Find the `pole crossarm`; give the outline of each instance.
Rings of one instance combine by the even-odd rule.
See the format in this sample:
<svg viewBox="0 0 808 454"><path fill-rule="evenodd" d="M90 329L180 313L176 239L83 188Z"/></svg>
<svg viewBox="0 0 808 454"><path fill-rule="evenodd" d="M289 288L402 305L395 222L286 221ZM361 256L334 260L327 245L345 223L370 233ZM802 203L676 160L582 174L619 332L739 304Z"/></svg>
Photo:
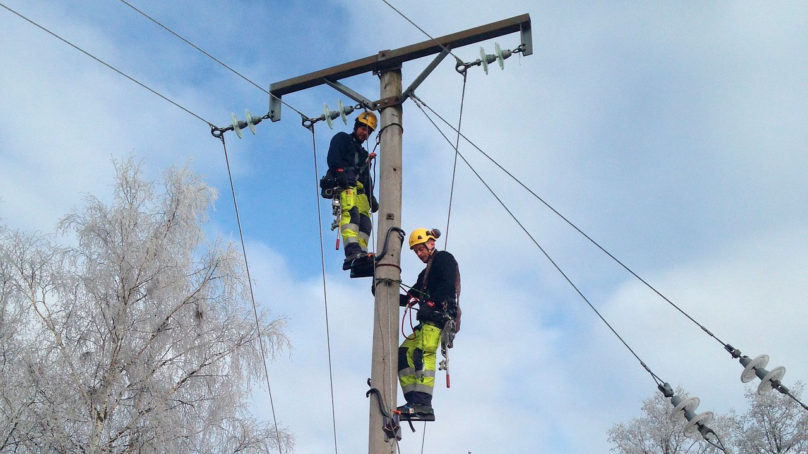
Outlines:
<svg viewBox="0 0 808 454"><path fill-rule="evenodd" d="M281 120L281 97L285 95L324 84L331 85L339 80L368 72L381 72L397 68L404 62L456 48L515 32L520 32L524 55L532 55L532 43L531 24L529 14L524 14L517 16L469 29L393 50L384 50L375 55L270 84L270 110L269 115L273 122ZM375 109L376 105L366 106Z"/></svg>

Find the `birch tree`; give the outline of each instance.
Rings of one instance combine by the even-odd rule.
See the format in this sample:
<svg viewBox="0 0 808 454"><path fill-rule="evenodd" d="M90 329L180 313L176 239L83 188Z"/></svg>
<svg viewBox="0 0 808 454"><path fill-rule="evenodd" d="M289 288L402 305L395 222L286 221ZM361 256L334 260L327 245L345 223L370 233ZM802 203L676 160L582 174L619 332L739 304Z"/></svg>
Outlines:
<svg viewBox="0 0 808 454"><path fill-rule="evenodd" d="M670 418L673 407L668 399L658 392L654 397L644 401L642 406L643 416L624 423L617 424L609 430L608 439L612 446L611 451L618 454L699 454L716 453L720 451L701 439L696 439L685 436L683 431L686 424L685 418L680 415ZM716 426L723 424L723 420L709 424L716 432L720 432ZM679 387L675 393L685 399L688 395Z"/></svg>
<svg viewBox="0 0 808 454"><path fill-rule="evenodd" d="M808 412L794 400L775 391L759 394L753 390L748 390L745 395L749 405L746 411L739 416L733 409L727 416L718 416L708 425L718 434L728 453L747 454L803 454L808 452ZM609 432L609 440L612 445L611 451L620 454L687 454L720 453L718 449L700 440L687 439L683 434L684 418L678 417L672 420L668 417L673 407L659 392L654 398L646 400L643 406L643 416L626 423L614 425ZM803 386L799 381L790 392L799 399ZM683 395L682 390L677 390L676 394Z"/></svg>
<svg viewBox="0 0 808 454"><path fill-rule="evenodd" d="M89 196L84 208L65 217L58 230L73 237L72 246L58 246L48 237L0 231L0 438L0 451L117 453L122 452L261 452L292 448L290 435L250 416L245 406L252 384L264 385L263 362L259 340L270 354L286 345L281 323L261 315L256 325L241 258L233 244L207 240L202 229L217 194L188 169L172 169L166 174L162 188L142 178L139 165L129 161L117 163L113 202L109 205Z"/></svg>
<svg viewBox="0 0 808 454"><path fill-rule="evenodd" d="M759 394L753 391L747 391L746 396L751 403L749 409L743 416L734 418L734 443L740 453L770 454L803 453L808 452L808 412L792 399L775 391ZM793 394L800 396L803 387L800 383L791 390Z"/></svg>

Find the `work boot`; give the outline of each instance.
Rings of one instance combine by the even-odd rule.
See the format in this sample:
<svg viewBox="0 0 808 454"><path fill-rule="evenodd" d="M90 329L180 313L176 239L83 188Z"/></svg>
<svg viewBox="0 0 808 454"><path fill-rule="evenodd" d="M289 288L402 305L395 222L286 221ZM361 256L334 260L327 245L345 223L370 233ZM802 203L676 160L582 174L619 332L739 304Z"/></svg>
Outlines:
<svg viewBox="0 0 808 454"><path fill-rule="evenodd" d="M435 416L434 411L432 407L428 405L409 403L407 404L397 407L397 411L400 411L400 420L412 420L435 421Z"/></svg>
<svg viewBox="0 0 808 454"><path fill-rule="evenodd" d="M342 269L347 270L351 269L354 262L355 261L367 256L368 255L365 251L361 251L354 254L347 256L344 261Z"/></svg>

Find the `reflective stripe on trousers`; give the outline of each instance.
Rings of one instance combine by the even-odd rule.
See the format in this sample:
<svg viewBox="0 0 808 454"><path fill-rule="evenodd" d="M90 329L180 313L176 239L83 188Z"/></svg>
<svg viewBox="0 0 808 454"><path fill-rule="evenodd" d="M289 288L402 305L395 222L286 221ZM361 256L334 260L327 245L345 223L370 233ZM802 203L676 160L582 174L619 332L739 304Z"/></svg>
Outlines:
<svg viewBox="0 0 808 454"><path fill-rule="evenodd" d="M367 245L372 228L370 214L370 205L368 197L364 192L362 183L358 182L356 186L347 188L340 192L340 201L342 212L340 220L340 229L343 241L346 248L352 244L357 244L363 252L367 252Z"/></svg>
<svg viewBox="0 0 808 454"><path fill-rule="evenodd" d="M399 348L398 369L399 381L404 394L414 391L432 395L435 381L436 367L436 353L440 343L441 329L431 324L423 323L416 328L411 336L403 342Z"/></svg>

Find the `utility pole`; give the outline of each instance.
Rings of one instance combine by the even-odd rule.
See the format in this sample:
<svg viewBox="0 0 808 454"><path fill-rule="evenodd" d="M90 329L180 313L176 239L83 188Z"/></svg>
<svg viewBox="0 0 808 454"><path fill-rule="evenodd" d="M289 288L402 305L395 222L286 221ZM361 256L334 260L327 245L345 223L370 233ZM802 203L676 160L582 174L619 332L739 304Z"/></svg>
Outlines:
<svg viewBox="0 0 808 454"><path fill-rule="evenodd" d="M383 431L383 417L380 407L385 406L388 413L395 409L397 404L397 364L400 264L402 246L397 235L386 235L391 228L401 229L402 181L402 104L449 53L454 48L519 31L521 40L520 47L522 55L532 55L532 40L529 14L518 16L394 50L381 51L376 55L275 83L270 85L270 118L274 121L281 120L281 96L325 83L349 97L366 109L380 111L380 167L379 208L375 234L386 253L377 261L373 285L375 297L372 357L370 386L378 390L384 403L380 405L372 395L369 407L369 454L394 454L397 450L394 438ZM380 99L373 102L342 84L338 80L368 72L380 74ZM402 91L401 66L404 62L435 54L439 54L406 90ZM504 57L499 51L497 55L481 55L483 66ZM352 112L353 106L341 112L328 112L311 122Z"/></svg>
<svg viewBox="0 0 808 454"><path fill-rule="evenodd" d="M379 389L385 403L391 406L388 410L396 408L397 347L398 343L399 283L401 278L400 265L401 245L396 236L392 235L386 245L379 246L386 248L386 253L377 264L374 279L375 296L371 378L371 387ZM402 181L402 104L395 104L381 110L380 148L380 181L384 183L379 187L380 207L377 223L377 237L380 242L391 227L401 228ZM382 416L377 405L371 402L369 420L369 453L395 453L395 444L385 442ZM402 89L400 69L390 69L381 73L381 99L391 99L399 97Z"/></svg>

